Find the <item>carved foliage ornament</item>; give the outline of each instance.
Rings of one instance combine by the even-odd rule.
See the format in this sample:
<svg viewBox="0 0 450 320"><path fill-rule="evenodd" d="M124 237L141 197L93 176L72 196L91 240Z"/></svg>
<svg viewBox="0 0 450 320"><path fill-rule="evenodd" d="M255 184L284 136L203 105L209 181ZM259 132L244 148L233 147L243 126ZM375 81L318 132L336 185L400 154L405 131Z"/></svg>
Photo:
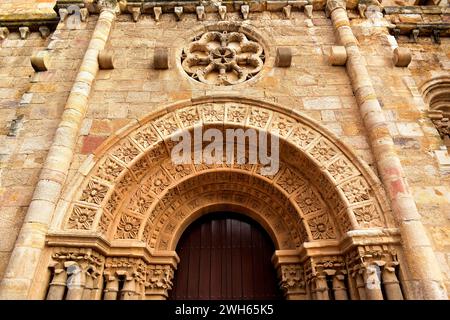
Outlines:
<svg viewBox="0 0 450 320"><path fill-rule="evenodd" d="M182 66L186 73L194 79L206 84L219 85L232 85L241 83L253 77L262 70L265 58L263 47L257 42L241 32L211 31L194 38L192 42L183 50L182 59Z"/></svg>
<svg viewBox="0 0 450 320"><path fill-rule="evenodd" d="M302 270L300 265L282 265L280 271L281 275L281 279L280 283L282 288L287 291L294 289L300 289L304 288L305 285L303 277L303 270Z"/></svg>
<svg viewBox="0 0 450 320"><path fill-rule="evenodd" d="M149 271L148 278L149 288L156 289L172 289L172 281L174 276L174 272L172 267L168 265L151 265Z"/></svg>

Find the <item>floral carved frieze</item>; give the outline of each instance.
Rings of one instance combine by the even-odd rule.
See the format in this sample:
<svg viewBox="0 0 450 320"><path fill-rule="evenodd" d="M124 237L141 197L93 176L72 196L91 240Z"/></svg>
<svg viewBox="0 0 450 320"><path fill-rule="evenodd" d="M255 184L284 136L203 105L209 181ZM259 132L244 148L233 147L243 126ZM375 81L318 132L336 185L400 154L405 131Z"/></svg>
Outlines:
<svg viewBox="0 0 450 320"><path fill-rule="evenodd" d="M253 77L260 72L264 64L265 57L262 45L242 32L210 31L194 38L192 42L184 49L181 59L183 68L187 74L196 80L206 84L219 85L232 85L241 83Z"/></svg>

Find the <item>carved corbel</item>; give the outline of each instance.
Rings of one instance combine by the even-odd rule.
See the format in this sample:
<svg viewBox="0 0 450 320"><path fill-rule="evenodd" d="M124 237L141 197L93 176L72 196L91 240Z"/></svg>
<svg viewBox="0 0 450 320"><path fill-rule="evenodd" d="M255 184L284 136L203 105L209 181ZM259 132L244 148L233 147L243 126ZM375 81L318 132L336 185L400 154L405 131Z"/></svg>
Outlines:
<svg viewBox="0 0 450 320"><path fill-rule="evenodd" d="M127 0L119 0L118 3L119 8L120 12L125 12L125 11L127 7Z"/></svg>
<svg viewBox="0 0 450 320"><path fill-rule="evenodd" d="M130 8L130 9L132 16L134 22L137 22L138 21L140 16L141 16L141 7L134 7Z"/></svg>
<svg viewBox="0 0 450 320"><path fill-rule="evenodd" d="M314 18L313 17L313 5L309 4L310 5L305 5L304 8L304 12L306 16L310 19Z"/></svg>
<svg viewBox="0 0 450 320"><path fill-rule="evenodd" d="M417 43L419 34L420 33L419 29L413 29L411 32L410 36L413 42Z"/></svg>
<svg viewBox="0 0 450 320"><path fill-rule="evenodd" d="M36 72L43 72L48 70L48 52L46 51L40 51L35 54L31 56L30 60L33 68Z"/></svg>
<svg viewBox="0 0 450 320"><path fill-rule="evenodd" d="M249 5L241 5L241 12L244 20L247 20L249 15Z"/></svg>
<svg viewBox="0 0 450 320"><path fill-rule="evenodd" d="M162 13L162 8L160 7L155 7L153 8L155 20L156 22L160 21L160 17Z"/></svg>
<svg viewBox="0 0 450 320"><path fill-rule="evenodd" d="M291 5L286 5L288 6L283 7L283 12L286 18L289 19L290 19L291 15L291 11L292 7Z"/></svg>
<svg viewBox="0 0 450 320"><path fill-rule="evenodd" d="M393 31L393 35L395 39L398 39L400 35L401 31L401 29L399 28L394 28Z"/></svg>
<svg viewBox="0 0 450 320"><path fill-rule="evenodd" d="M440 34L441 31L438 29L433 29L432 32L432 38L435 43L439 44L441 43Z"/></svg>
<svg viewBox="0 0 450 320"><path fill-rule="evenodd" d="M80 12L80 18L82 22L86 22L89 16L89 12L87 8L81 8L79 12Z"/></svg>
<svg viewBox="0 0 450 320"><path fill-rule="evenodd" d="M367 5L365 4L363 4L359 3L358 6L358 11L361 18L366 18L365 13L367 9Z"/></svg>
<svg viewBox="0 0 450 320"><path fill-rule="evenodd" d="M179 6L175 6L177 7L174 7L174 12L178 21L181 20L183 13L183 7Z"/></svg>
<svg viewBox="0 0 450 320"><path fill-rule="evenodd" d="M41 35L41 38L46 39L50 34L50 29L46 26L40 26L39 29L38 29Z"/></svg>
<svg viewBox="0 0 450 320"><path fill-rule="evenodd" d="M68 10L65 8L60 8L58 12L60 19L61 22L64 22L65 21L69 14Z"/></svg>
<svg viewBox="0 0 450 320"><path fill-rule="evenodd" d="M227 7L222 5L218 7L218 12L221 20L225 20L226 19Z"/></svg>
<svg viewBox="0 0 450 320"><path fill-rule="evenodd" d="M20 38L23 40L27 38L29 36L30 32L30 31L29 27L19 27Z"/></svg>
<svg viewBox="0 0 450 320"><path fill-rule="evenodd" d="M393 62L395 66L400 67L407 67L410 63L412 58L411 51L407 48L402 48L398 47L394 49L393 54Z"/></svg>
<svg viewBox="0 0 450 320"><path fill-rule="evenodd" d="M0 40L4 40L8 37L9 33L9 29L6 27L0 27Z"/></svg>
<svg viewBox="0 0 450 320"><path fill-rule="evenodd" d="M205 8L202 4L201 6L197 6L196 8L196 12L198 20L202 21L203 20L204 20L206 16L205 12Z"/></svg>

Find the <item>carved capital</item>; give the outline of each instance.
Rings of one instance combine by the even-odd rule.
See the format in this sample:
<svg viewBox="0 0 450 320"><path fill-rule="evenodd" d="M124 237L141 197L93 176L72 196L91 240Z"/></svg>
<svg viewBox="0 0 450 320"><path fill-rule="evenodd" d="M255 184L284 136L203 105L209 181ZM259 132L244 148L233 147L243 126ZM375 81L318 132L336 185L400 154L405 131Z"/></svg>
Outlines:
<svg viewBox="0 0 450 320"><path fill-rule="evenodd" d="M326 12L327 16L331 15L332 12L336 9L340 8L342 9L346 9L346 1L344 0L327 0L326 7Z"/></svg>
<svg viewBox="0 0 450 320"><path fill-rule="evenodd" d="M280 265L280 273L281 277L280 284L281 287L287 294L300 291L304 291L305 287L305 283L303 274L303 270L301 266L297 264L290 264L286 265Z"/></svg>
<svg viewBox="0 0 450 320"><path fill-rule="evenodd" d="M103 268L105 258L94 250L87 248L72 248L56 247L53 251L52 256L51 256L54 262L64 263L71 262L75 262L80 265L92 266L97 269Z"/></svg>
<svg viewBox="0 0 450 320"><path fill-rule="evenodd" d="M90 8L94 7L96 12L101 12L106 10L113 11L117 13L121 12L120 11L119 1L115 0L84 0L86 8Z"/></svg>
<svg viewBox="0 0 450 320"><path fill-rule="evenodd" d="M153 289L160 289L171 290L173 285L172 281L174 277L174 270L172 266L168 265L150 265L148 270L147 287Z"/></svg>
<svg viewBox="0 0 450 320"><path fill-rule="evenodd" d="M149 265L148 272L147 281L145 285L146 287L146 298L152 300L157 300L166 299L168 296L168 291L172 289L173 283L172 281L174 277L174 267L171 265Z"/></svg>
<svg viewBox="0 0 450 320"><path fill-rule="evenodd" d="M105 268L105 274L112 276L124 276L127 278L132 278L141 283L145 282L146 274L146 264L143 260L139 258L117 257L110 257L106 259Z"/></svg>

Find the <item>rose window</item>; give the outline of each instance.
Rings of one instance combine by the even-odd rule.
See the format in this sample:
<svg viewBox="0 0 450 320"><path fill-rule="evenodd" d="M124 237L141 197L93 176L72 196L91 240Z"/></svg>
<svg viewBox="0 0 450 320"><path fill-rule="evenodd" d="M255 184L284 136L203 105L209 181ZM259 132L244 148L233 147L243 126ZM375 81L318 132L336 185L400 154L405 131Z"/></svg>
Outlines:
<svg viewBox="0 0 450 320"><path fill-rule="evenodd" d="M264 63L264 51L261 45L244 34L240 32L212 31L203 34L192 41L188 47L183 50L182 59L182 66L188 75L196 80L206 84L221 85L231 85L241 83L253 77L261 71Z"/></svg>

